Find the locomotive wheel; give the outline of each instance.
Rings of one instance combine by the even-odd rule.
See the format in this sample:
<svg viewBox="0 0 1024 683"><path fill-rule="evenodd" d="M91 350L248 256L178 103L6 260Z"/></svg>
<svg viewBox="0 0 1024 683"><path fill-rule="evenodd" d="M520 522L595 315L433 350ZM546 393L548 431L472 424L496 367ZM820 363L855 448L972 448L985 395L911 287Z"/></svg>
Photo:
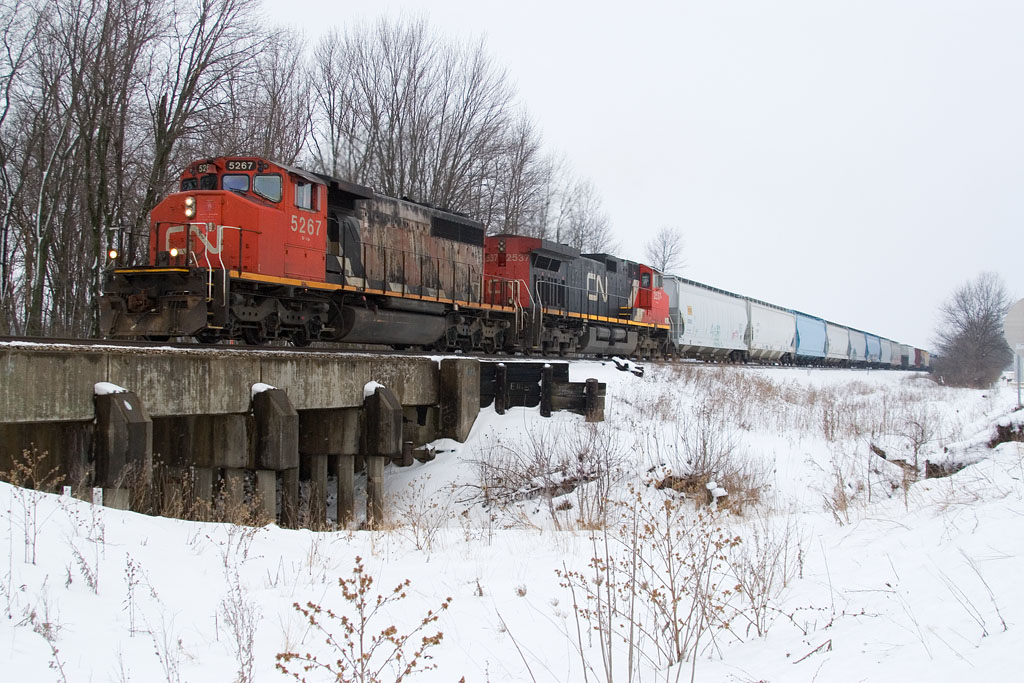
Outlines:
<svg viewBox="0 0 1024 683"><path fill-rule="evenodd" d="M436 352L446 353L455 350L458 338L457 333L454 327L449 327L446 331L432 346L433 350Z"/></svg>
<svg viewBox="0 0 1024 683"><path fill-rule="evenodd" d="M247 327L242 329L242 337L246 344L252 346L258 346L262 344L264 340L261 329Z"/></svg>
<svg viewBox="0 0 1024 683"><path fill-rule="evenodd" d="M293 346L297 348L301 348L308 347L311 342L306 329L294 330L290 336L290 340Z"/></svg>
<svg viewBox="0 0 1024 683"><path fill-rule="evenodd" d="M204 330L195 334L194 337L199 344L217 344L220 340L220 336L215 332L211 330Z"/></svg>

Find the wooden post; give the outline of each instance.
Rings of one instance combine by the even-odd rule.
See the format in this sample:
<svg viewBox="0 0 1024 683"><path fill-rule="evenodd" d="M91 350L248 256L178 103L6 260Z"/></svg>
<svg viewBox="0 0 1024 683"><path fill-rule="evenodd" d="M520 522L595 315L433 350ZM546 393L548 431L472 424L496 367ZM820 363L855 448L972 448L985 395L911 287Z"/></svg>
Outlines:
<svg viewBox="0 0 1024 683"><path fill-rule="evenodd" d="M495 367L494 386L494 402L495 410L498 415L503 415L506 413L508 401L508 391L507 368L504 363L500 363Z"/></svg>
<svg viewBox="0 0 1024 683"><path fill-rule="evenodd" d="M328 470L328 455L309 455L310 467L309 516L306 524L311 527L316 526L323 527L326 523L327 490Z"/></svg>
<svg viewBox="0 0 1024 683"><path fill-rule="evenodd" d="M336 519L339 526L343 526L353 519L355 502L354 477L355 462L356 456L344 454L336 456L337 484L337 506Z"/></svg>
<svg viewBox="0 0 1024 683"><path fill-rule="evenodd" d="M367 485L367 527L376 528L383 522L384 514L383 477L386 458L379 456L366 456Z"/></svg>
<svg viewBox="0 0 1024 683"><path fill-rule="evenodd" d="M392 390L378 385L373 394L364 398L364 429L362 433L364 445L363 452L366 464L367 480L367 524L371 529L382 523L384 519L383 483L384 465L387 460L402 459L402 407Z"/></svg>
<svg viewBox="0 0 1024 683"><path fill-rule="evenodd" d="M395 464L401 467L410 467L413 463L413 441L403 441L401 455L397 460L394 460Z"/></svg>
<svg viewBox="0 0 1024 683"><path fill-rule="evenodd" d="M300 475L298 467L281 470L283 490L283 501L281 517L282 526L288 528L297 528L299 523L299 483Z"/></svg>
<svg viewBox="0 0 1024 683"><path fill-rule="evenodd" d="M551 417L552 411L553 370L550 364L545 363L542 369L541 378L540 416L544 417Z"/></svg>
<svg viewBox="0 0 1024 683"><path fill-rule="evenodd" d="M598 422L603 421L603 411L599 399L599 383L597 379L593 378L588 378L585 383L585 418L586 422Z"/></svg>
<svg viewBox="0 0 1024 683"><path fill-rule="evenodd" d="M276 497L276 489L277 479L276 472L269 470L257 470L256 474L257 478L257 483L256 492L257 500L254 506L267 521L273 522L277 522Z"/></svg>

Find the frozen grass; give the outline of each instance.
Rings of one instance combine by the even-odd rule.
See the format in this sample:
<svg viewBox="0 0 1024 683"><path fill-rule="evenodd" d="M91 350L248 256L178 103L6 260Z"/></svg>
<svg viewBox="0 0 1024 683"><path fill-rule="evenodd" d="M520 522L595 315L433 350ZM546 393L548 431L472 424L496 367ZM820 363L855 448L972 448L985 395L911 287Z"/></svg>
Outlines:
<svg viewBox="0 0 1024 683"><path fill-rule="evenodd" d="M594 426L566 413L544 421L535 410L482 411L468 443L437 442L438 460L388 472L389 519L382 530L318 532L171 520L95 508L83 502L1 484L0 567L0 657L11 680L286 681L276 662L310 680L334 680L330 666L359 671L358 647L377 644L376 669L361 668L365 681L402 675L422 681L760 681L961 680L966 676L1013 681L1024 662L1019 643L1024 603L1016 582L1024 566L1024 461L1020 441L987 446L1000 419L1005 423L1016 394L944 389L910 373L723 367L688 364L649 366L643 379L594 361L572 365L574 382L593 376L609 383L607 422ZM943 479L924 479L925 461L959 472ZM294 667L319 662L308 674ZM181 500L157 501L180 510Z"/></svg>

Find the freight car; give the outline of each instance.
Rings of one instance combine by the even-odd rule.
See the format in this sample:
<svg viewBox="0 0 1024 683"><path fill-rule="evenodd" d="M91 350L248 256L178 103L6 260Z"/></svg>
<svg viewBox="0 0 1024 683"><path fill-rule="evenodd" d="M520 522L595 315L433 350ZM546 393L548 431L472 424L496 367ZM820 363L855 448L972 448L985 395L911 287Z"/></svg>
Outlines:
<svg viewBox="0 0 1024 683"><path fill-rule="evenodd" d="M281 340L303 347L316 340L439 350L547 352L562 354L656 354L667 346L668 306L658 274L649 267L605 254L584 255L564 245L512 236L485 237L482 225L466 216L414 202L382 196L366 187L259 158L220 157L193 162L180 176L178 189L162 201L151 213L148 261L143 265L122 265L114 252L100 305L102 331L108 337L158 339L193 337L207 344L230 338L255 345Z"/></svg>
<svg viewBox="0 0 1024 683"><path fill-rule="evenodd" d="M822 319L814 317L798 312L794 312L796 327L795 356L797 363L814 365L823 364L827 354L828 339L826 322Z"/></svg>
<svg viewBox="0 0 1024 683"><path fill-rule="evenodd" d="M702 283L665 274L664 281L669 303L669 354L704 360L739 362L753 361L767 363L856 367L927 369L926 356L910 347L806 314L712 287ZM874 356L868 356L869 338Z"/></svg>
<svg viewBox="0 0 1024 683"><path fill-rule="evenodd" d="M741 361L746 359L748 350L747 333L749 315L747 302L734 294L696 282L673 276L664 276L665 290L668 296L670 315L670 338L674 353L685 357L713 360Z"/></svg>

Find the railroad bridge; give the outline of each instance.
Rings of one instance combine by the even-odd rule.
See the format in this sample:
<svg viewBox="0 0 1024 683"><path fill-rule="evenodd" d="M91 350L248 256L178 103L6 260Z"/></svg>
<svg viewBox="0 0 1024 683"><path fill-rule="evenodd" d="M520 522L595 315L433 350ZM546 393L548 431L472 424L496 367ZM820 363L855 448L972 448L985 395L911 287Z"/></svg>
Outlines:
<svg viewBox="0 0 1024 683"><path fill-rule="evenodd" d="M104 505L159 514L214 519L228 518L224 510L245 510L251 519L320 528L331 516L341 524L354 516L356 472L365 472L368 523L384 519L382 484L385 464L410 465L413 459L430 460L434 453L421 446L442 437L465 442L481 406L494 402L499 412L516 403L515 383L508 391L506 364L473 359L275 351L2 344L0 352L0 471L9 471L17 458L41 458L73 487L73 494L86 498L102 491ZM569 383L565 364L533 364L538 392L524 392L520 400L540 402L541 412L564 409L587 414L589 420L603 419L603 386ZM511 362L518 378L531 369Z"/></svg>

